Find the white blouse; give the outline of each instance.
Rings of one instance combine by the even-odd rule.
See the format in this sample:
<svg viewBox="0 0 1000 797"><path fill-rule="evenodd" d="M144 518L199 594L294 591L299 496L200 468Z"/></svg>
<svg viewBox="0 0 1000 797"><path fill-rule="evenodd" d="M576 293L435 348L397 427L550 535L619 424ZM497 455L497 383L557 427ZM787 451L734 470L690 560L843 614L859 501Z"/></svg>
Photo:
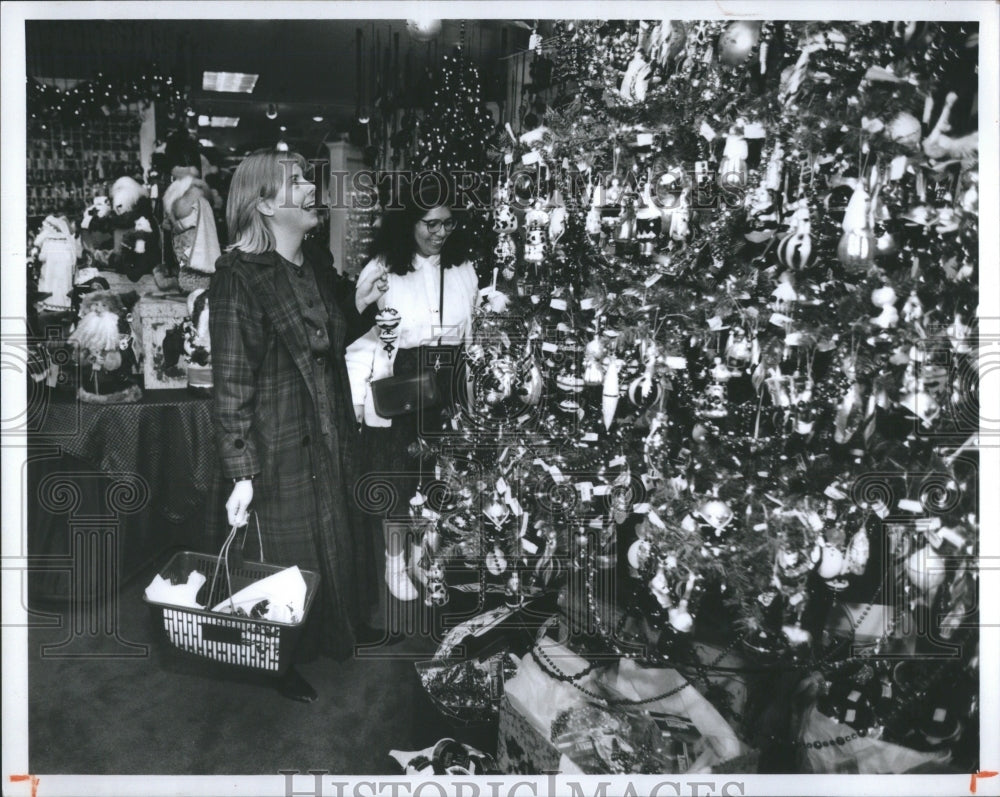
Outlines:
<svg viewBox="0 0 1000 797"><path fill-rule="evenodd" d="M363 419L366 425L376 427L391 426L391 420L379 416L375 413L369 386L370 381L391 376L396 352L400 348L413 348L422 345L452 345L471 341L472 317L478 295L478 278L472 263L466 262L453 268L441 269L439 255L425 257L415 253L413 262L414 270L403 275L388 273L388 289L377 302L380 309L393 308L399 312L398 338L391 352L387 352L379 339L379 328L374 327L347 347L346 358L354 407L364 406ZM379 260L372 260L363 268L359 279L379 267ZM444 275L443 319L439 317L441 271Z"/></svg>

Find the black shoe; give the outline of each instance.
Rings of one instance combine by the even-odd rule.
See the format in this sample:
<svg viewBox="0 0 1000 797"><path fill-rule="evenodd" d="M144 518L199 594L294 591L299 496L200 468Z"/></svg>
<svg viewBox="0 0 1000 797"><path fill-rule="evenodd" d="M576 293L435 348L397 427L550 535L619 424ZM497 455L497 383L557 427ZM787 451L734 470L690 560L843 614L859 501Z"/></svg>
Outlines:
<svg viewBox="0 0 1000 797"><path fill-rule="evenodd" d="M396 632L391 632L386 629L375 628L366 625L359 628L355 635L356 643L361 646L370 647L393 646L403 641L406 637L402 633Z"/></svg>
<svg viewBox="0 0 1000 797"><path fill-rule="evenodd" d="M290 667L278 681L276 687L280 694L287 698L301 702L308 703L314 702L318 697L318 693L301 675L294 667Z"/></svg>

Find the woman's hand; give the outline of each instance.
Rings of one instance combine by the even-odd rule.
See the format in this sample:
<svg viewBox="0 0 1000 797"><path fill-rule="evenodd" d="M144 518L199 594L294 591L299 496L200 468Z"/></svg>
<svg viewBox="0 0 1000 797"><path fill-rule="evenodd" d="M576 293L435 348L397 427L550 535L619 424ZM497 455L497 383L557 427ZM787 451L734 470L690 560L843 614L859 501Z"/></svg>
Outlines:
<svg viewBox="0 0 1000 797"><path fill-rule="evenodd" d="M229 498L226 503L227 516L230 526L242 527L248 524L248 509L253 497L253 483L249 478L236 482Z"/></svg>
<svg viewBox="0 0 1000 797"><path fill-rule="evenodd" d="M388 272L384 265L377 263L370 269L365 269L359 277L355 292L355 301L358 312L363 312L372 303L378 300L388 289Z"/></svg>

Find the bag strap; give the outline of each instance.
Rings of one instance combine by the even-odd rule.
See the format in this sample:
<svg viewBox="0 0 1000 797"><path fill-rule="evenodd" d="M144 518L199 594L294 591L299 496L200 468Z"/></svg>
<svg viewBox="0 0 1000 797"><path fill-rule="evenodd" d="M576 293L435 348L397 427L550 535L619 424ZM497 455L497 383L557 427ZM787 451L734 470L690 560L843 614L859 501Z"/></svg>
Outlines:
<svg viewBox="0 0 1000 797"><path fill-rule="evenodd" d="M444 277L445 267L439 263L439 286L439 315L438 319L441 333L438 342L439 347L442 344L444 328L443 321L444 288Z"/></svg>

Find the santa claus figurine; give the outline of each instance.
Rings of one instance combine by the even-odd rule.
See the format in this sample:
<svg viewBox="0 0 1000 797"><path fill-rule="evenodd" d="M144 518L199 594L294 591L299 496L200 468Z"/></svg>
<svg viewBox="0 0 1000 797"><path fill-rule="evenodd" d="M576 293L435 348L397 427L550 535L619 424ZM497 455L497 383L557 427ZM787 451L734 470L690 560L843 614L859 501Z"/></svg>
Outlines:
<svg viewBox="0 0 1000 797"><path fill-rule="evenodd" d="M208 288L210 276L215 270L215 262L221 254L213 211L209 200L211 190L204 180L189 174L176 179L166 190L163 197L164 216L163 228L171 233L173 250L179 267L178 280L181 290L185 292Z"/></svg>
<svg viewBox="0 0 1000 797"><path fill-rule="evenodd" d="M142 392L133 378L136 362L133 334L120 297L113 292L97 290L82 298L79 323L68 339L77 352L81 376L78 399L92 403L118 403L139 401Z"/></svg>
<svg viewBox="0 0 1000 797"><path fill-rule="evenodd" d="M77 261L82 254L82 247L79 240L73 235L66 217L49 215L44 221L34 243L38 248L38 261L41 265L38 286L39 294L50 294L41 302L41 309L53 312L70 311L72 304L71 294L73 290Z"/></svg>

